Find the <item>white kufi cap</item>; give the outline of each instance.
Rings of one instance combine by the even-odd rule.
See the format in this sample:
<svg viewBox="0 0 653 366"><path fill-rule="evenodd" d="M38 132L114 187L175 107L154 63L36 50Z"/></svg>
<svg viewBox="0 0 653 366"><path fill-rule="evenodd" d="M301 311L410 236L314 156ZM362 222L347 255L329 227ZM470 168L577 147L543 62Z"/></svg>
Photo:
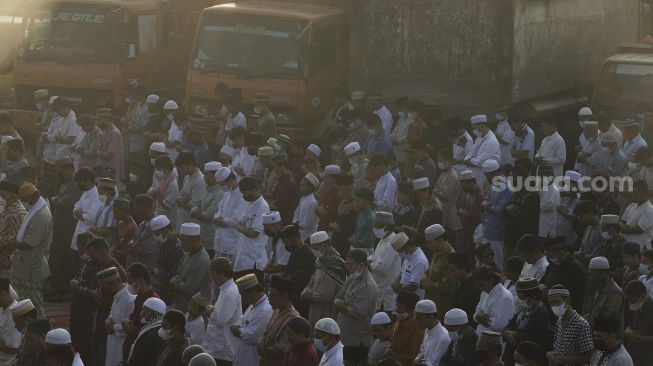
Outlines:
<svg viewBox="0 0 653 366"><path fill-rule="evenodd" d="M416 190L421 190L426 189L430 187L430 184L428 178L424 177L416 179L413 182L413 189Z"/></svg>
<svg viewBox="0 0 653 366"><path fill-rule="evenodd" d="M150 150L161 153L166 153L166 148L165 143L161 142L153 142L150 146Z"/></svg>
<svg viewBox="0 0 653 366"><path fill-rule="evenodd" d="M72 343L70 333L66 330L62 328L56 328L49 331L46 335L45 343L53 345L64 345Z"/></svg>
<svg viewBox="0 0 653 366"><path fill-rule="evenodd" d="M281 221L281 217L279 212L277 211L273 211L265 213L262 216L263 224L266 225L280 223Z"/></svg>
<svg viewBox="0 0 653 366"><path fill-rule="evenodd" d="M433 301L429 300L420 300L415 306L414 312L422 314L432 314L437 313L437 309L436 305Z"/></svg>
<svg viewBox="0 0 653 366"><path fill-rule="evenodd" d="M476 115L471 117L470 121L472 125L475 124L484 123L488 123L487 116L483 114L480 115Z"/></svg>
<svg viewBox="0 0 653 366"><path fill-rule="evenodd" d="M331 165L327 165L324 170L324 174L327 175L337 175L341 174L341 169L338 165L332 164Z"/></svg>
<svg viewBox="0 0 653 366"><path fill-rule="evenodd" d="M336 335L340 335L340 329L337 323L334 319L330 318L323 318L316 322L315 327L316 330L319 330L329 334Z"/></svg>
<svg viewBox="0 0 653 366"><path fill-rule="evenodd" d="M316 176L311 173L307 173L304 177L313 187L317 189L319 186L319 180Z"/></svg>
<svg viewBox="0 0 653 366"><path fill-rule="evenodd" d="M153 104L158 102L160 98L159 96L155 94L150 94L152 95L147 96L146 101L147 103L151 103Z"/></svg>
<svg viewBox="0 0 653 366"><path fill-rule="evenodd" d="M204 172L208 172L212 171L214 172L219 170L222 166L220 162L214 161L209 161L211 162L207 162L204 166Z"/></svg>
<svg viewBox="0 0 653 366"><path fill-rule="evenodd" d="M374 314L371 320L371 325L386 325L391 323L391 320L387 313L383 312L379 312L375 314Z"/></svg>
<svg viewBox="0 0 653 366"><path fill-rule="evenodd" d="M359 143L355 141L350 143L344 147L345 154L348 156L350 156L362 150Z"/></svg>
<svg viewBox="0 0 653 366"><path fill-rule="evenodd" d="M222 183L223 182L232 174L231 170L227 167L222 167L217 170L215 174L215 178L218 183Z"/></svg>
<svg viewBox="0 0 653 366"><path fill-rule="evenodd" d="M318 146L314 144L310 144L307 149L307 151L308 151L314 154L314 155L319 157L321 154L321 150Z"/></svg>
<svg viewBox="0 0 653 366"><path fill-rule="evenodd" d="M170 221L168 217L164 215L158 215L151 219L150 224L150 228L152 231L156 231L161 229L169 225Z"/></svg>
<svg viewBox="0 0 653 366"><path fill-rule="evenodd" d="M425 229L425 240L430 240L438 238L444 234L445 233L445 229L439 224L433 224Z"/></svg>
<svg viewBox="0 0 653 366"><path fill-rule="evenodd" d="M446 325L453 326L464 325L468 323L468 317L465 311L457 308L453 308L446 313L444 317L444 324Z"/></svg>
<svg viewBox="0 0 653 366"><path fill-rule="evenodd" d="M609 262L607 258L603 257L596 257L591 259L589 265L589 269L604 270L609 270L610 268Z"/></svg>
<svg viewBox="0 0 653 366"><path fill-rule="evenodd" d="M143 305L144 308L147 308L161 315L165 315L166 311L166 305L164 301L158 298L153 297L149 297L151 298L146 299Z"/></svg>
<svg viewBox="0 0 653 366"><path fill-rule="evenodd" d="M164 109L167 110L178 110L179 108L177 103L173 100L168 100L164 105Z"/></svg>
<svg viewBox="0 0 653 366"><path fill-rule="evenodd" d="M592 116L593 114L592 110L588 107L583 107L579 110L578 115L583 116Z"/></svg>
<svg viewBox="0 0 653 366"><path fill-rule="evenodd" d="M324 231L319 231L310 235L310 243L311 245L324 243L325 242L329 240L329 238L328 234Z"/></svg>
<svg viewBox="0 0 653 366"><path fill-rule="evenodd" d="M182 223L180 235L195 236L199 236L200 234L200 229L201 231L200 225L199 225L195 223L184 223L183 225Z"/></svg>

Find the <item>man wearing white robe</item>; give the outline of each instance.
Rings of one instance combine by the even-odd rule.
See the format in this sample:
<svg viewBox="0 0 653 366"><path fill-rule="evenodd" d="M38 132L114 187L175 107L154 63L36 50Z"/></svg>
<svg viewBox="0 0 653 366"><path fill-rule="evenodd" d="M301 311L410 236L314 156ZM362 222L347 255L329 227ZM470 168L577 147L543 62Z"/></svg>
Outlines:
<svg viewBox="0 0 653 366"><path fill-rule="evenodd" d="M105 365L110 365L115 366L119 364L123 361L123 356L122 347L128 331L122 327L123 321L128 319L133 311L136 296L131 294L126 286L124 286L120 277L118 271L115 267L111 267L97 273L97 277L103 291L115 294L109 315L105 321L105 326L107 334L107 347Z"/></svg>
<svg viewBox="0 0 653 366"><path fill-rule="evenodd" d="M507 115L505 109L496 112L495 117L498 122L496 127L495 132L496 137L500 144L500 163L503 165L508 164L512 164L514 161L511 152L515 135L508 121Z"/></svg>
<svg viewBox="0 0 653 366"><path fill-rule="evenodd" d="M470 118L474 134L476 137L472 148L465 158L464 162L474 173L476 178L477 184L482 185L485 178L482 170L482 166L484 162L490 159L499 160L500 156L500 145L494 134L489 128L486 115L477 115Z"/></svg>
<svg viewBox="0 0 653 366"><path fill-rule="evenodd" d="M375 201L375 210L381 211L392 212L396 201L397 185L396 179L394 177L389 171L386 157L382 155L375 155L370 161L368 166L374 178L378 178L374 191Z"/></svg>
<svg viewBox="0 0 653 366"><path fill-rule="evenodd" d="M77 236L82 233L86 232L95 226L95 220L99 209L103 204L99 199L99 195L95 181L95 174L88 168L83 168L75 173L75 182L83 192L80 198L75 204L73 210L73 216L77 219L77 223L70 246L72 250L77 251Z"/></svg>
<svg viewBox="0 0 653 366"><path fill-rule="evenodd" d="M318 202L315 198L314 193L319 186L319 181L317 177L311 173L309 173L301 180L299 189L302 196L294 213L293 222L298 225L301 239L303 241L307 240L311 235L317 231L318 221L316 210L318 206Z"/></svg>
<svg viewBox="0 0 653 366"><path fill-rule="evenodd" d="M216 181L225 192L218 206L218 210L213 217L213 222L216 226L213 248L215 252L215 256L225 256L234 262L237 252L237 245L239 234L237 227L238 225L238 220L247 206L247 202L243 198L238 186L238 182L232 171L226 167L221 167L215 174Z"/></svg>
<svg viewBox="0 0 653 366"><path fill-rule="evenodd" d="M398 254L392 247L392 242L396 238L389 225L393 225L393 217L392 213L379 211L375 215L375 225L374 232L376 237L380 239L373 254L368 257L369 268L373 278L377 284L379 299L377 305L377 309L384 311L395 311L395 294L391 284L400 276L401 270L401 259Z"/></svg>
<svg viewBox="0 0 653 366"><path fill-rule="evenodd" d="M591 177L595 174L596 168L600 162L604 152L602 147L598 138L598 122L590 121L585 121L583 124L583 132L579 138L581 149L577 156L577 160L575 165L574 170L578 172L583 176L587 176Z"/></svg>
<svg viewBox="0 0 653 366"><path fill-rule="evenodd" d="M639 123L631 119L624 121L622 125L624 142L622 150L627 159L629 163L634 163L634 155L640 148L648 146L647 142L643 139L639 131L640 127ZM629 170L633 170L632 168L632 164L629 164Z"/></svg>
<svg viewBox="0 0 653 366"><path fill-rule="evenodd" d="M197 165L194 155L189 152L181 152L175 162L175 165L180 173L185 175L180 193L177 199L178 209L177 211L176 232L179 232L182 224L190 222L200 224L198 220L191 217L190 212L193 206L200 206L200 202L206 191L206 185L203 174Z"/></svg>
<svg viewBox="0 0 653 366"><path fill-rule="evenodd" d="M549 118L545 117L540 122L541 131L546 135L542 140L540 147L534 157L534 162L538 165L548 165L553 167L554 175L556 177L562 176L563 172L563 166L566 160L566 145L564 139L559 134L557 128L557 121L552 117Z"/></svg>
<svg viewBox="0 0 653 366"><path fill-rule="evenodd" d="M246 177L239 181L239 188L243 195L243 199L247 202L247 206L239 219L237 228L240 233L238 241L238 251L234 266L236 272L253 268L260 269L264 268L267 263L267 258L266 245L268 238L264 233L263 220L263 214L270 211L268 204L262 196L260 192L255 178L251 177Z"/></svg>
<svg viewBox="0 0 653 366"><path fill-rule="evenodd" d="M456 136L453 141L452 152L453 150L453 167L457 174L466 169L466 167L463 163L466 157L472 150L474 142L472 138L464 127L463 125L463 121L457 120L452 120L447 126L451 136Z"/></svg>
<svg viewBox="0 0 653 366"><path fill-rule="evenodd" d="M248 306L239 323L231 325L230 329L232 334L237 338L234 366L246 366L259 364L259 356L257 350L257 343L266 329L267 324L273 315L273 310L262 287L254 274L249 274L240 278L236 281L241 297L241 301Z"/></svg>
<svg viewBox="0 0 653 366"><path fill-rule="evenodd" d="M547 186L539 192L540 196L539 232L539 236L544 238L557 236L556 226L557 220L557 209L560 204L561 200L559 189L553 182L553 169L551 166L543 165L538 168L538 176L543 179L547 179Z"/></svg>
<svg viewBox="0 0 653 366"><path fill-rule="evenodd" d="M231 168L236 175L239 180L247 176L252 176L254 171L254 167L257 156L257 152L251 155L248 147L243 147L232 161Z"/></svg>

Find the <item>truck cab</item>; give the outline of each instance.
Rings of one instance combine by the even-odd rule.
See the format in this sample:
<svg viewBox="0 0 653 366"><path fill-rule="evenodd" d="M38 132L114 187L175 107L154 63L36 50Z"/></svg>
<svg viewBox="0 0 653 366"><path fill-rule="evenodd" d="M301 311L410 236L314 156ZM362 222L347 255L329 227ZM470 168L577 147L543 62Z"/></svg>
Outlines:
<svg viewBox="0 0 653 366"><path fill-rule="evenodd" d="M593 94L593 105L595 109L607 111L611 117L617 119L636 118L653 103L653 46L648 44L626 44L621 46L617 52L604 61Z"/></svg>
<svg viewBox="0 0 653 366"><path fill-rule="evenodd" d="M191 58L187 81L187 99L189 116L193 122L203 124L215 132L215 122L218 116L217 96L214 91L216 84L225 83L229 88L240 89L244 104L243 111L250 117L255 117L251 103L256 92L267 93L270 99L270 108L277 118L277 124L282 130L291 131L305 130L324 115L330 106L336 82L346 83L349 46L347 12L336 8L302 3L267 1L248 1L218 5L203 10L199 24ZM248 118L250 128L254 127L253 118Z"/></svg>
<svg viewBox="0 0 653 366"><path fill-rule="evenodd" d="M14 65L14 118L18 128L30 133L39 115L35 108L33 93L36 89L47 88L51 94L68 98L76 111L81 112L107 107L119 110L124 106L124 89L133 82L144 84L148 90L170 97L183 97L185 85L185 71L199 11L215 2L207 0L69 0L62 1L32 0L23 19L22 30Z"/></svg>

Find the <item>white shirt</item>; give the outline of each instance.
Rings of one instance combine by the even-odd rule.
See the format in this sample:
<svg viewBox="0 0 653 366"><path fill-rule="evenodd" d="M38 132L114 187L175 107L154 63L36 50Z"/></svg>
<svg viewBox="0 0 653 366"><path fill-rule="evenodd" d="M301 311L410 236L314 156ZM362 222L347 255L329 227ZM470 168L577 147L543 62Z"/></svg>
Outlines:
<svg viewBox="0 0 653 366"><path fill-rule="evenodd" d="M96 185L91 189L83 192L80 198L75 204L73 210L79 209L82 213L81 218L77 222L70 246L72 250L77 251L78 248L77 243L77 236L82 233L86 232L95 225L95 221L99 208L104 204L98 199L99 194Z"/></svg>
<svg viewBox="0 0 653 366"><path fill-rule="evenodd" d="M173 120L170 127L168 131L168 142L183 142L183 130L179 128L175 121ZM166 148L166 153L174 163L179 154L176 148Z"/></svg>
<svg viewBox="0 0 653 366"><path fill-rule="evenodd" d="M75 113L71 110L67 116L61 118L57 126L57 130L53 131L55 135L62 137L77 137L84 134L82 129L76 122L76 117ZM55 143L54 144L55 149L54 162L61 159L66 156L72 155L71 149L74 143L68 144ZM54 141L48 138L49 141L52 142Z"/></svg>
<svg viewBox="0 0 653 366"><path fill-rule="evenodd" d="M395 311L394 291L391 287L392 283L398 278L401 272L401 260L396 251L392 248L391 244L395 237L395 233L391 233L379 241L373 255L368 257L370 271L378 287L379 302L376 308L383 308L384 311Z"/></svg>
<svg viewBox="0 0 653 366"><path fill-rule="evenodd" d="M73 361L71 366L84 366L83 362L82 361L79 353L75 353Z"/></svg>
<svg viewBox="0 0 653 366"><path fill-rule="evenodd" d="M506 118L498 123L494 133L503 140L506 144L500 144L500 164L503 165L508 164L512 164L514 160L511 153L512 148L515 137L515 134Z"/></svg>
<svg viewBox="0 0 653 366"><path fill-rule="evenodd" d="M489 293L482 291L479 300L474 317L474 320L479 313L483 313L487 315L489 319L489 328L479 323L477 327L477 333L479 334L483 331L489 331L501 333L513 316L514 310L514 297L508 290L504 288L502 284L498 283Z"/></svg>
<svg viewBox="0 0 653 366"><path fill-rule="evenodd" d="M451 341L447 330L439 323L432 328L425 330L425 334L420 348L420 352L417 357L417 359L421 359L427 366L438 366L442 357L446 352Z"/></svg>
<svg viewBox="0 0 653 366"><path fill-rule="evenodd" d="M535 262L536 263L530 264L525 262L522 269L521 273L519 277L524 278L533 277L539 282L543 277L549 264L548 260L547 260L546 256L542 256L542 257Z"/></svg>
<svg viewBox="0 0 653 366"><path fill-rule="evenodd" d="M380 117L384 131L388 134L388 136L391 134L392 130L393 122L393 118L392 114L387 108L384 104L383 106L373 112L376 115Z"/></svg>
<svg viewBox="0 0 653 366"><path fill-rule="evenodd" d="M20 345L22 337L22 334L16 328L12 317L12 313L10 307L16 304L15 299L8 307L0 309L0 334L1 340L3 345L9 348L13 348L17 349Z"/></svg>
<svg viewBox="0 0 653 366"><path fill-rule="evenodd" d="M238 127L242 127L247 129L247 121L245 116L242 112L238 112L235 116L231 114L229 114L226 121L225 130L226 134L225 143L226 144L233 147L231 140L229 137L229 133L233 128Z"/></svg>
<svg viewBox="0 0 653 366"><path fill-rule="evenodd" d="M268 257L268 263L286 266L288 263L291 252L287 251L281 239L277 239L275 244L275 239L271 237L268 237L268 241L266 245L266 250ZM273 273L269 275L283 275L283 273Z"/></svg>
<svg viewBox="0 0 653 366"><path fill-rule="evenodd" d="M472 138L466 130L463 135L459 136L454 140L453 147L453 159L458 160L464 160L465 158L471 151L474 143ZM457 174L466 169L465 164L457 164L453 166L453 167Z"/></svg>
<svg viewBox="0 0 653 366"><path fill-rule="evenodd" d="M612 122L607 132L611 133L612 134L617 138L618 146L621 147L623 146L623 134L620 129L615 126Z"/></svg>
<svg viewBox="0 0 653 366"><path fill-rule="evenodd" d="M56 162L57 144L54 140L56 135L58 135L61 131L61 125L64 119L55 113L54 113L49 127L47 132L46 141L47 141L43 152L43 160L49 164L53 164Z"/></svg>
<svg viewBox="0 0 653 366"><path fill-rule="evenodd" d="M647 279L647 275L642 275L639 277L639 281L643 283L647 289L647 291L648 297L653 299L653 276Z"/></svg>
<svg viewBox="0 0 653 366"><path fill-rule="evenodd" d="M529 158L532 162L534 153L534 133L532 129L531 129L526 123L521 131L515 132L515 136L513 141L512 148L516 150L527 150ZM511 162L514 162L514 158Z"/></svg>
<svg viewBox="0 0 653 366"><path fill-rule="evenodd" d="M419 287L415 293L423 300L426 291L420 287L421 280L429 267L428 260L419 246L414 252L409 255L403 260L401 272L400 283L402 285L416 284Z"/></svg>
<svg viewBox="0 0 653 366"><path fill-rule="evenodd" d="M233 361L235 356L235 339L230 330L231 325L239 322L242 315L242 311L241 298L237 287L232 278L219 287L220 292L209 320L202 346L208 354L217 359L227 361Z"/></svg>
<svg viewBox="0 0 653 366"><path fill-rule="evenodd" d="M380 177L376 185L374 193L375 197L375 203L377 211L393 212L393 209L396 201L397 183L393 175L389 171L386 174Z"/></svg>
<svg viewBox="0 0 653 366"><path fill-rule="evenodd" d="M122 321L129 318L134 308L134 301L136 297L128 292L127 287L124 287L115 294L108 319L112 320L115 333L107 335L107 348L105 365L117 365L123 361L122 346L127 334L122 326Z"/></svg>
<svg viewBox="0 0 653 366"><path fill-rule="evenodd" d="M273 315L273 310L266 295L261 298L254 305L250 305L246 310L241 320L238 324L240 331L240 337L236 347L237 350L235 355L234 366L247 366L259 364L259 356L257 350L257 343L266 329L267 324Z"/></svg>
<svg viewBox="0 0 653 366"><path fill-rule="evenodd" d="M648 146L646 141L642 137L640 133L632 139L625 141L622 150L626 158L630 162L634 162L634 155L640 148Z"/></svg>
<svg viewBox="0 0 653 366"><path fill-rule="evenodd" d="M650 249L651 247L651 241L653 238L653 206L650 201L647 201L640 205L636 203L630 204L626 209L621 218L628 227L638 227L644 231L640 234L622 234L626 242L634 242L640 244L641 250Z"/></svg>
<svg viewBox="0 0 653 366"><path fill-rule="evenodd" d="M256 160L257 155L249 155L246 147L243 147L239 152L234 158L231 164L233 173L239 180L247 176L251 176L253 174L254 164ZM239 175L233 168L240 167L244 170L244 175Z"/></svg>
<svg viewBox="0 0 653 366"><path fill-rule="evenodd" d="M584 134L580 134L579 141L582 148L582 151L585 156L588 163L576 161L574 168L579 173L584 176L593 176L596 168L600 162L603 155L604 150L601 145L598 138L590 140Z"/></svg>
<svg viewBox="0 0 653 366"><path fill-rule="evenodd" d="M553 183L548 185L548 190L543 190L539 193L540 197L539 233L538 235L543 238L552 237L557 235L556 227L557 219L557 208L560 204L561 199L558 187Z"/></svg>
<svg viewBox="0 0 653 366"><path fill-rule="evenodd" d="M195 172L190 175L185 176L183 182L179 195L187 199L191 207L200 205L201 200L206 191L206 185L203 174L198 168ZM196 219L190 217L190 210L179 206L177 210L177 217L176 228L177 232L180 232L182 224L187 223L191 223L202 224Z"/></svg>
<svg viewBox="0 0 653 366"><path fill-rule="evenodd" d="M343 355L343 351L344 345L340 342L339 342L331 348L326 351L321 358L319 366L344 366Z"/></svg>
<svg viewBox="0 0 653 366"><path fill-rule="evenodd" d="M87 133L80 126L76 124L77 128L77 130L73 144L68 146L75 147L80 146L85 137ZM73 161L75 169L77 170L79 169L79 165L80 159L81 157L79 153L75 151L70 151L70 155Z"/></svg>
<svg viewBox="0 0 653 366"><path fill-rule="evenodd" d="M240 217L247 206L247 202L242 198L242 194L238 187L224 192L223 199L219 202L217 211L214 215L214 219L219 218L224 220L230 227L222 227L216 226L214 237L214 249L216 254L223 253L235 256L237 249L236 245L240 234L236 228Z"/></svg>
<svg viewBox="0 0 653 366"><path fill-rule="evenodd" d="M464 159L466 160L470 160L471 166L468 168L475 173L477 183L481 186L485 178L481 168L483 163L487 160L492 159L499 161L500 157L500 146L498 141L492 131L488 131L484 136L476 138L471 150Z"/></svg>
<svg viewBox="0 0 653 366"><path fill-rule="evenodd" d="M535 155L536 158L542 158L546 164L552 166L554 171L554 177L562 176L563 172L563 166L566 160L566 145L564 140L557 131L551 135L544 137L541 143L540 147Z"/></svg>
<svg viewBox="0 0 653 366"><path fill-rule="evenodd" d="M293 219L293 223L298 223L301 240L304 241L310 237L310 235L316 232L318 227L319 219L316 214L316 208L318 207L318 203L313 193L300 197L299 203L294 212Z"/></svg>
<svg viewBox="0 0 653 366"><path fill-rule="evenodd" d="M268 238L264 231L262 215L270 211L268 204L261 195L257 200L248 204L240 218L239 222L246 227L254 230L258 232L258 236L254 238L249 238L241 233L238 240L238 252L235 259L234 272L255 268L260 269L264 268L267 263L266 245Z"/></svg>
<svg viewBox="0 0 653 366"><path fill-rule="evenodd" d="M191 345L202 345L206 330L206 324L203 317L201 315L191 321L189 313L184 314L186 318L185 333L186 337Z"/></svg>

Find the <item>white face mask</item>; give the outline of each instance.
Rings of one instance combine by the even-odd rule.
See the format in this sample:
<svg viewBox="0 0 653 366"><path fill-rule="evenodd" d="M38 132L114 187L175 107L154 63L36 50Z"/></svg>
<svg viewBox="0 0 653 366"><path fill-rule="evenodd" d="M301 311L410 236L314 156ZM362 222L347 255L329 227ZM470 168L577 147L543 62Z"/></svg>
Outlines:
<svg viewBox="0 0 653 366"><path fill-rule="evenodd" d="M128 284L127 286L127 290L130 294L135 295L139 294L138 293L137 291L132 285Z"/></svg>
<svg viewBox="0 0 653 366"><path fill-rule="evenodd" d="M172 337L171 332L171 330L167 330L161 327L160 329L159 327L158 334L159 336L162 340L167 341Z"/></svg>
<svg viewBox="0 0 653 366"><path fill-rule="evenodd" d="M501 113L496 113L495 115L495 119L498 121L503 121L505 118L503 114Z"/></svg>
<svg viewBox="0 0 653 366"><path fill-rule="evenodd" d="M155 240L156 240L161 243L164 242L165 239L162 234L157 234L159 235L154 235Z"/></svg>
<svg viewBox="0 0 653 366"><path fill-rule="evenodd" d="M446 170L448 169L448 165L447 163L439 162L437 164L439 170Z"/></svg>
<svg viewBox="0 0 653 366"><path fill-rule="evenodd" d="M558 317L559 317L563 316L566 312L567 310L567 306L564 304L560 305L551 307L552 312Z"/></svg>
<svg viewBox="0 0 653 366"><path fill-rule="evenodd" d="M106 203L107 199L107 196L105 195L99 195L98 198L102 203Z"/></svg>
<svg viewBox="0 0 653 366"><path fill-rule="evenodd" d="M639 302L641 303L629 304L629 309L632 311L638 311L643 307L644 303L643 302Z"/></svg>
<svg viewBox="0 0 653 366"><path fill-rule="evenodd" d="M482 130L480 129L475 129L474 128L473 133L476 137L480 137L479 138L483 136Z"/></svg>
<svg viewBox="0 0 653 366"><path fill-rule="evenodd" d="M167 115L166 113L166 117L169 121L173 121L174 119L174 115L169 113Z"/></svg>
<svg viewBox="0 0 653 366"><path fill-rule="evenodd" d="M417 115L417 113L413 112L409 113L407 113L408 118L411 119L416 119Z"/></svg>
<svg viewBox="0 0 653 366"><path fill-rule="evenodd" d="M163 170L156 170L154 174L157 179L163 179L165 176L165 174Z"/></svg>
<svg viewBox="0 0 653 366"><path fill-rule="evenodd" d="M136 182L138 178L135 174L131 173L129 175L130 182L134 183Z"/></svg>
<svg viewBox="0 0 653 366"><path fill-rule="evenodd" d="M629 170L635 170L637 168L637 164L632 162L628 162L628 165L627 166Z"/></svg>
<svg viewBox="0 0 653 366"><path fill-rule="evenodd" d="M611 236L609 232L603 231L601 232L601 236L605 241L610 240Z"/></svg>
<svg viewBox="0 0 653 366"><path fill-rule="evenodd" d="M373 228L373 232L375 237L378 239L382 239L385 235L385 228Z"/></svg>
<svg viewBox="0 0 653 366"><path fill-rule="evenodd" d="M151 165L154 166L155 164L156 159L152 159L154 158L150 159Z"/></svg>
<svg viewBox="0 0 653 366"><path fill-rule="evenodd" d="M36 109L39 111L43 111L45 109L46 105L42 103L36 103Z"/></svg>
<svg viewBox="0 0 653 366"><path fill-rule="evenodd" d="M261 114L263 112L263 108L259 106L255 106L254 108L254 112L258 114Z"/></svg>

